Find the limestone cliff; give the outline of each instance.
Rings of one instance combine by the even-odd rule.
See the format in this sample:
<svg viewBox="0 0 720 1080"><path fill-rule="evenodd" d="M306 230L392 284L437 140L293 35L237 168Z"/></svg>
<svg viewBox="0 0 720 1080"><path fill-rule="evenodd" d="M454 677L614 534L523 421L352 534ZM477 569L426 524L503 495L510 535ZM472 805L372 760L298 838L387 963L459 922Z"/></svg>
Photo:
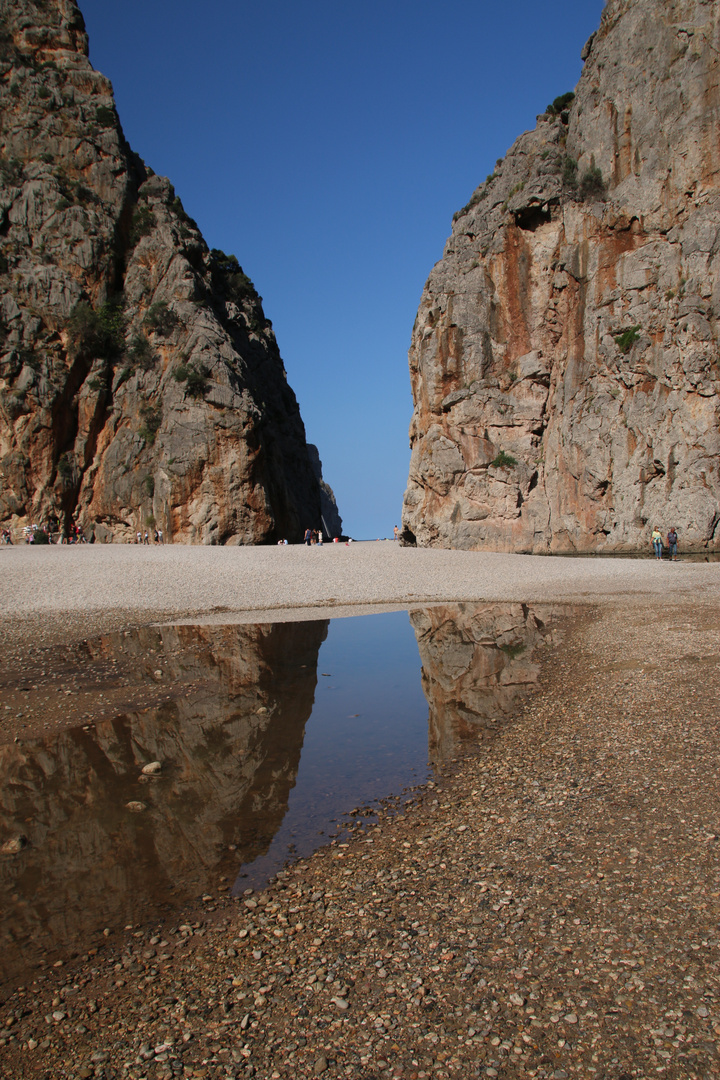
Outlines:
<svg viewBox="0 0 720 1080"><path fill-rule="evenodd" d="M342 522L333 490L323 478L322 465L317 447L312 444L308 444L311 463L316 477L320 486L320 502L321 526L323 531L330 539L339 538L343 535Z"/></svg>
<svg viewBox="0 0 720 1080"><path fill-rule="evenodd" d="M320 526L320 490L308 453L301 416L260 298L235 258L209 249L168 180L155 176L129 148L117 117L110 82L90 66L83 20L73 0L0 0L0 521L16 525L56 518L65 529L75 517L100 539L123 539L155 523L170 539L208 543L250 543L300 537L304 528Z"/></svg>
<svg viewBox="0 0 720 1080"><path fill-rule="evenodd" d="M534 552L629 551L648 546L651 527L676 525L686 549L720 549L720 419L718 349L720 309L720 59L720 4L709 0L609 0L599 29L582 52L586 63L573 101L558 100L514 146L455 218L452 234L426 285L412 337L410 368L415 410L411 426L412 459L403 515L405 540L430 545Z"/></svg>

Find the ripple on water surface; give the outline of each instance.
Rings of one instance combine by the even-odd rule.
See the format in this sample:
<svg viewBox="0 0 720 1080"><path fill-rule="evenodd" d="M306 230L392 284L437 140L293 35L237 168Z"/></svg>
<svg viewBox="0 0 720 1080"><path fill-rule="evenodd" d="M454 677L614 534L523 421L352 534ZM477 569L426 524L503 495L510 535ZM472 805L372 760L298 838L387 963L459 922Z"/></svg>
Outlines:
<svg viewBox="0 0 720 1080"><path fill-rule="evenodd" d="M286 862L323 844L341 819L360 829L377 802L424 782L437 762L455 755L459 741L492 734L513 713L520 695L537 679L539 647L548 639L547 616L522 604L449 605L345 619L229 626L208 625L150 627L108 635L82 644L71 659L38 656L36 671L0 672L0 683L10 699L20 688L44 703L47 717L64 706L67 683L73 686L84 723L0 748L0 875L2 982L18 980L31 968L93 948L105 927L120 928L164 917L203 896L260 886ZM159 761L157 775L142 771Z"/></svg>

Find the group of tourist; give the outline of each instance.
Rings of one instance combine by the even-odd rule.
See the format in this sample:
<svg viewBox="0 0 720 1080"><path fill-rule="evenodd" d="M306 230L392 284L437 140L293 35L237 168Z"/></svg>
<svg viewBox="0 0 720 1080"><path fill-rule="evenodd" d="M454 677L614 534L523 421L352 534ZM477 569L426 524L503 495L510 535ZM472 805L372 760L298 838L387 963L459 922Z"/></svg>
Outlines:
<svg viewBox="0 0 720 1080"><path fill-rule="evenodd" d="M142 531L137 531L135 543L140 544L149 545L150 541L150 534L146 529L143 535ZM163 532L161 529L155 528L153 534L155 544L164 544Z"/></svg>
<svg viewBox="0 0 720 1080"><path fill-rule="evenodd" d="M308 546L318 545L322 546L323 542L323 534L321 529L311 529L309 528L305 530L304 537L304 543Z"/></svg>
<svg viewBox="0 0 720 1080"><path fill-rule="evenodd" d="M26 525L23 529L23 539L26 544L43 543L58 543L65 544L88 543L81 526L75 522L71 527L69 534L64 533L54 542L51 526ZM657 527L652 531L651 540L655 555L658 560L662 559L665 545L672 561L677 561L678 539L677 529L673 525L665 538ZM323 545L323 530L307 528L302 541L308 546ZM145 533L137 530L135 544L150 545L150 534L146 529ZM11 530L7 527L2 530L2 544L13 545ZM164 544L163 530L155 528L153 534L154 544ZM399 538L398 526L394 527L394 540ZM278 540L278 545L287 545L288 540ZM37 535L42 532L42 539Z"/></svg>
<svg viewBox="0 0 720 1080"><path fill-rule="evenodd" d="M669 531L666 538L668 553L671 560L677 561L678 535L674 525ZM657 527L652 532L651 539L656 558L661 561L663 555L663 535Z"/></svg>
<svg viewBox="0 0 720 1080"><path fill-rule="evenodd" d="M58 532L58 525L51 523L40 526L35 524L23 526L23 541L27 544L60 544L64 545L77 544L87 544L88 542L81 525L74 523L70 526L69 532ZM7 529L3 531L3 543L12 544L11 530Z"/></svg>

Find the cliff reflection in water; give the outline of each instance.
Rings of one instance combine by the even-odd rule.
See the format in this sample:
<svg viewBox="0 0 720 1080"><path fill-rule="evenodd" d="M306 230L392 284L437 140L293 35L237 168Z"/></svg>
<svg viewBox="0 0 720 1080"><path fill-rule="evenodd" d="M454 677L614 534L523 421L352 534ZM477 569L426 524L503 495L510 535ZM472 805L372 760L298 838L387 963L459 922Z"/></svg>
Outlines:
<svg viewBox="0 0 720 1080"><path fill-rule="evenodd" d="M392 795L400 806L402 792L428 778L428 767L454 757L463 741L496 732L537 678L539 653L549 634L537 611L520 604L457 604L345 619L326 621L224 626L169 626L108 635L57 659L45 655L32 671L2 673L0 684L6 693L27 692L30 713L47 700L45 719L64 715L69 683L76 709L93 707L94 722L0 748L0 848L24 835L28 846L0 854L0 983L21 977L41 959L51 962L94 945L104 928L147 923L197 900L202 894L261 885L292 855L312 852L345 815L360 828L366 817L350 813ZM163 764L159 777L142 776L143 765L157 760Z"/></svg>
<svg viewBox="0 0 720 1080"><path fill-rule="evenodd" d="M216 885L224 860L233 859L226 872L233 876L239 860L250 861L267 848L283 817L298 768L306 721L311 714L317 681L317 657L329 623L325 621L245 626L167 627L110 635L88 645L91 660L103 653L153 683L157 664L163 662L163 688L173 684L172 700L84 728L65 729L51 737L0 747L0 846L12 837L25 836L29 844L18 854L0 858L0 901L4 913L0 933L0 976L9 980L58 944L64 953L85 949L105 926L116 927L154 915L170 898L174 906ZM142 766L157 759L163 766L160 777L140 780ZM133 813L126 806L141 801L147 809Z"/></svg>
<svg viewBox="0 0 720 1080"><path fill-rule="evenodd" d="M422 665L422 687L429 705L429 753L431 763L440 763L453 757L463 741L486 738L512 717L519 703L537 681L540 669L538 650L551 639L551 633L536 611L524 604L473 604L436 605L411 612L410 619L416 634Z"/></svg>

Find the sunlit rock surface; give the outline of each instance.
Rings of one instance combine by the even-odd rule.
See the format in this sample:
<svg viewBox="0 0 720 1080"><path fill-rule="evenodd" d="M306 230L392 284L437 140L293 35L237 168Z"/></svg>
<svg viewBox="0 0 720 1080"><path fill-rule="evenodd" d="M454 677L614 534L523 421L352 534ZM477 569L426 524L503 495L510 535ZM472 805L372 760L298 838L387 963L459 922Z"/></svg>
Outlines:
<svg viewBox="0 0 720 1080"><path fill-rule="evenodd" d="M443 257L428 278L412 336L410 367L415 409L410 431L412 455L403 516L405 541L424 545L530 552L631 551L648 546L651 528L676 526L685 549L716 550L720 547L720 467L719 352L720 281L717 111L720 104L720 5L702 0L658 4L650 0L609 0L598 31L584 49L585 67L570 109L538 117L537 128L522 135L456 218Z"/></svg>

